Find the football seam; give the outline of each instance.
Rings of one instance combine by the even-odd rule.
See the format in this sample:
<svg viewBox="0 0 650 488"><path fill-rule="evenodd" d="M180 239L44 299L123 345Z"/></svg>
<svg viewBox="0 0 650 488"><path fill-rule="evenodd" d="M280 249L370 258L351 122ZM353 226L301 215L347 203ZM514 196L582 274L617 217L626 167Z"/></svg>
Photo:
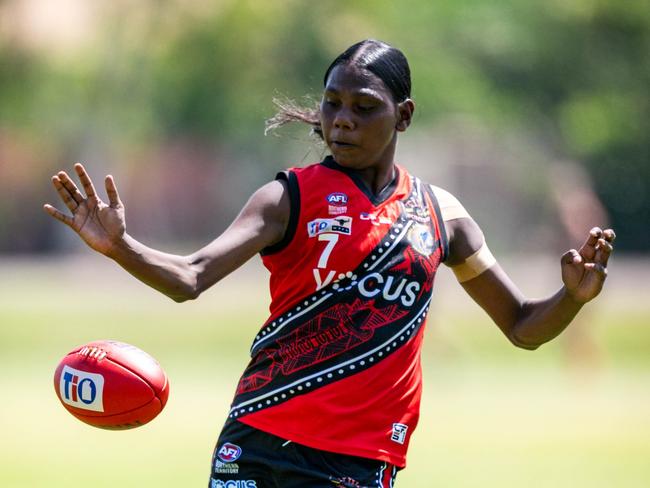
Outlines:
<svg viewBox="0 0 650 488"><path fill-rule="evenodd" d="M125 369L136 376L140 379L151 389L154 394L154 398L156 398L160 401L161 405L161 409L164 408L163 402L158 393L151 383L145 378L141 376L138 372L134 371L128 366L117 360L108 356L104 359L107 359ZM156 363L160 369L163 373L164 377L164 384L161 389L163 392L168 383L168 379L166 373L160 364L156 360Z"/></svg>
<svg viewBox="0 0 650 488"><path fill-rule="evenodd" d="M81 413L78 413L78 408L73 411L69 411L75 415L81 416L88 419L108 419L122 415L125 415L147 406L155 400L158 400L161 405L161 412L163 408L162 403L158 397L156 395L147 402L137 407L119 413L108 415L89 415Z"/></svg>
<svg viewBox="0 0 650 488"><path fill-rule="evenodd" d="M151 407L152 402L156 399L159 410L154 416L155 418L164 408L167 401L163 401L164 392L168 394L169 380L167 374L158 361L146 353L145 353L155 365L156 364L163 376L163 384L158 391L150 380L144 377L128 365L108 355L102 359L95 358L97 363L106 360L130 373L137 378L149 388L153 395L149 400L144 403L122 412L105 415L105 412L94 412L67 404L62 400L58 386L58 382L54 383L57 395L68 411L76 417L90 421L94 419L112 419L121 416L126 415L147 407ZM64 362L66 358L76 355L87 345L82 345L75 348L66 355L59 365ZM104 428L104 426L99 425L97 426ZM143 423L148 423L151 419Z"/></svg>

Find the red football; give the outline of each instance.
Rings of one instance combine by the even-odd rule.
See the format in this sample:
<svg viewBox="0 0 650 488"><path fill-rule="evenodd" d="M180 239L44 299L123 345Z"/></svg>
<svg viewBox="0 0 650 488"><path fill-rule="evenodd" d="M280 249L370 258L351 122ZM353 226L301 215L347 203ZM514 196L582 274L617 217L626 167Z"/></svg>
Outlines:
<svg viewBox="0 0 650 488"><path fill-rule="evenodd" d="M95 427L118 430L134 428L145 424L157 416L165 406L169 392L169 384L166 374L157 361L145 352L132 345L115 341L101 340L79 346L66 355L57 366L54 376L54 386L59 399L67 410L78 419Z"/></svg>

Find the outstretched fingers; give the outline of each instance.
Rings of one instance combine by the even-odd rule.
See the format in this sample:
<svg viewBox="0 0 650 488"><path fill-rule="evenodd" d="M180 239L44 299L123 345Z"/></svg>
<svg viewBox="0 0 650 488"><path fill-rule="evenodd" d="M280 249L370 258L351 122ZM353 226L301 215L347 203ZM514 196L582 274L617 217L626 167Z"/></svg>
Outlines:
<svg viewBox="0 0 650 488"><path fill-rule="evenodd" d="M96 192L93 183L83 165L77 162L74 166L76 172L82 184L88 198L96 199Z"/></svg>
<svg viewBox="0 0 650 488"><path fill-rule="evenodd" d="M58 174L52 177L52 182L58 194L68 208L69 208L73 213L84 199L78 189L65 172L59 172Z"/></svg>
<svg viewBox="0 0 650 488"><path fill-rule="evenodd" d="M46 212L53 217L58 220L71 227L73 227L73 220L71 217L64 214L50 204L45 204L43 207Z"/></svg>
<svg viewBox="0 0 650 488"><path fill-rule="evenodd" d="M106 190L109 200L109 204L112 208L116 208L122 205L116 185L112 175L108 175L105 179L105 184Z"/></svg>
<svg viewBox="0 0 650 488"><path fill-rule="evenodd" d="M73 199L78 203L82 202L84 199L84 197L79 190L77 186L68 175L65 171L60 171L57 175L62 184L70 194Z"/></svg>

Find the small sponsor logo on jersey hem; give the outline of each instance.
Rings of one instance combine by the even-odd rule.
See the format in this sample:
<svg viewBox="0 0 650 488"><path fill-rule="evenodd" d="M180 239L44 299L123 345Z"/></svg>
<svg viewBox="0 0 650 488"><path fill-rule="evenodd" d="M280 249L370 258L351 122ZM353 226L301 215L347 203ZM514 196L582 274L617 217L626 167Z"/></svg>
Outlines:
<svg viewBox="0 0 650 488"><path fill-rule="evenodd" d="M343 488L363 488L361 484L356 480L350 477L339 477L337 478L330 476L329 480L335 486Z"/></svg>
<svg viewBox="0 0 650 488"><path fill-rule="evenodd" d="M405 443L408 426L404 424L400 423L393 423L393 426L391 435L390 440L397 443L401 444Z"/></svg>
<svg viewBox="0 0 650 488"><path fill-rule="evenodd" d="M216 478L212 478L211 481L210 488L257 488L256 480L224 480Z"/></svg>

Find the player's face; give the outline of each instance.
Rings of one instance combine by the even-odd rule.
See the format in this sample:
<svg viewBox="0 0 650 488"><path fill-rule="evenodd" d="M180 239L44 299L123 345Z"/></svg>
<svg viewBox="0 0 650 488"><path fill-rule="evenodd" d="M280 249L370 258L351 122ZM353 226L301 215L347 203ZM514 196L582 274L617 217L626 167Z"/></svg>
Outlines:
<svg viewBox="0 0 650 488"><path fill-rule="evenodd" d="M327 81L321 103L321 125L324 139L337 163L343 166L359 170L374 167L385 167L393 163L398 130L403 130L403 115L400 110L400 105L394 102L390 91L379 77L366 70L350 64L344 64L336 67L332 70Z"/></svg>

